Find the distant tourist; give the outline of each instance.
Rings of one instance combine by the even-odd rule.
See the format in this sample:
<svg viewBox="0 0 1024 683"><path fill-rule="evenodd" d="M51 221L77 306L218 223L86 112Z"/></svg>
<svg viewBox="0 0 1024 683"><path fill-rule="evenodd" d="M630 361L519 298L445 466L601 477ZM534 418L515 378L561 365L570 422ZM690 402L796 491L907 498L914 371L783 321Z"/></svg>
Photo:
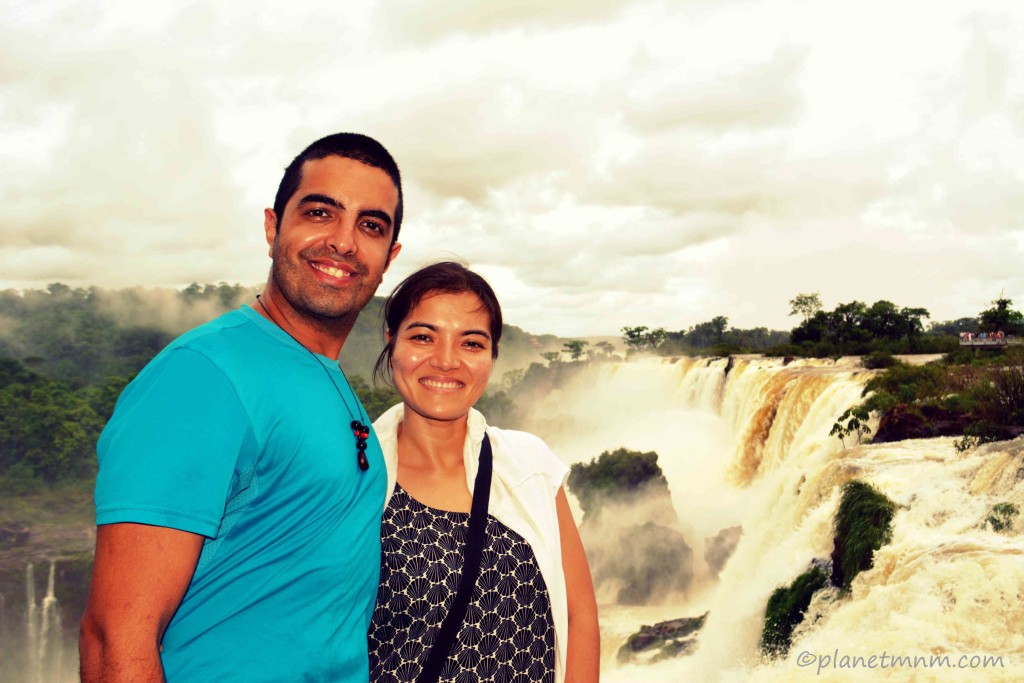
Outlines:
<svg viewBox="0 0 1024 683"><path fill-rule="evenodd" d="M79 641L83 682L197 681L368 681L366 634L379 582L381 512L387 479L380 446L368 427L369 420L336 361L350 330L401 247L397 242L403 212L400 173L390 154L376 140L346 132L316 141L290 163L263 224L273 263L265 289L253 302L182 335L153 359L124 391L98 445L99 471L95 494L97 530L94 574Z"/></svg>
<svg viewBox="0 0 1024 683"><path fill-rule="evenodd" d="M378 361L376 375L391 380L403 400L374 423L388 467L390 497L382 526L383 559L378 600L369 635L371 681L464 681L590 683L598 680L599 638L596 604L588 565L563 487L569 469L534 435L487 426L484 415L472 408L487 387L502 332L501 307L485 279L459 264L447 262L430 265L410 275L388 298L384 310L387 344Z"/></svg>

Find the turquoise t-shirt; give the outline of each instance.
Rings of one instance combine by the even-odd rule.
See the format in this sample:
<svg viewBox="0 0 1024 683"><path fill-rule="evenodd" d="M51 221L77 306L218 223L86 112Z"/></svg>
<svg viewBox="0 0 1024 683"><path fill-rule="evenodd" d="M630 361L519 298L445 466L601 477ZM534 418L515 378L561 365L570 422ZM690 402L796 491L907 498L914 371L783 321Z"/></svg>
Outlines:
<svg viewBox="0 0 1024 683"><path fill-rule="evenodd" d="M193 579L163 639L162 660L168 681L364 681L368 680L367 632L376 599L380 557L380 525L386 485L385 467L377 437L371 433L367 451L369 470L359 470L350 416L340 395L367 425L369 421L334 360L312 354L247 305L184 334L154 358L125 390L98 443L99 471L95 492L97 525L132 522L180 529L207 537Z"/></svg>

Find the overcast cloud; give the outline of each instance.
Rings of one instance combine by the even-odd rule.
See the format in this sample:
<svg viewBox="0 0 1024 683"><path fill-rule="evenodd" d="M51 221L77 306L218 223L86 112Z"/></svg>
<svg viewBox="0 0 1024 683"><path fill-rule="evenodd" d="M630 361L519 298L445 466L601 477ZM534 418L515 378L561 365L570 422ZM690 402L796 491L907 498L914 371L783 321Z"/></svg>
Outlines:
<svg viewBox="0 0 1024 683"><path fill-rule="evenodd" d="M0 1L0 287L28 288L59 281L74 286L184 286L194 281L259 284L269 268L261 223L284 166L308 142L331 131L354 130L376 136L397 156L406 184L405 247L381 293L424 262L455 255L466 259L494 282L510 322L540 334L617 334L623 324L679 329L724 314L736 327L791 327L787 301L799 292L820 292L826 307L855 299L927 307L936 321L975 314L1002 293L1024 305L1024 40L1024 10L1015 2L744 2L591 0L315 2L297 0L272 8L233 0L215 4L43 1L35 4Z"/></svg>

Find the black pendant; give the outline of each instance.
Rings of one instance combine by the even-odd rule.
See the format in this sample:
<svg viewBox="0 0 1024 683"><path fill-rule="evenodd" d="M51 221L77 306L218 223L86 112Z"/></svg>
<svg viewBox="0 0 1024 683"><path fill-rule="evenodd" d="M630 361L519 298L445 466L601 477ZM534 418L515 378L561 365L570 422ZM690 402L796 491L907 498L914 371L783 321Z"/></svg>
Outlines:
<svg viewBox="0 0 1024 683"><path fill-rule="evenodd" d="M357 460L358 466L361 471L367 471L369 466L368 460L365 453L367 446L367 439L370 432L369 427L357 420L353 420L350 425L356 438Z"/></svg>

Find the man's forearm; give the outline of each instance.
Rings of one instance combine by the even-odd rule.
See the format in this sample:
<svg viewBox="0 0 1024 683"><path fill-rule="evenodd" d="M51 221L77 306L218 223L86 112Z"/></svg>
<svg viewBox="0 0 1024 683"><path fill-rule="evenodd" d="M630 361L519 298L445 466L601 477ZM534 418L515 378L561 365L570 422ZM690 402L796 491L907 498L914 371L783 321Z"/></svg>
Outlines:
<svg viewBox="0 0 1024 683"><path fill-rule="evenodd" d="M92 621L87 613L82 622L79 641L81 683L165 683L164 674L155 638L139 638L138 634L112 634Z"/></svg>

